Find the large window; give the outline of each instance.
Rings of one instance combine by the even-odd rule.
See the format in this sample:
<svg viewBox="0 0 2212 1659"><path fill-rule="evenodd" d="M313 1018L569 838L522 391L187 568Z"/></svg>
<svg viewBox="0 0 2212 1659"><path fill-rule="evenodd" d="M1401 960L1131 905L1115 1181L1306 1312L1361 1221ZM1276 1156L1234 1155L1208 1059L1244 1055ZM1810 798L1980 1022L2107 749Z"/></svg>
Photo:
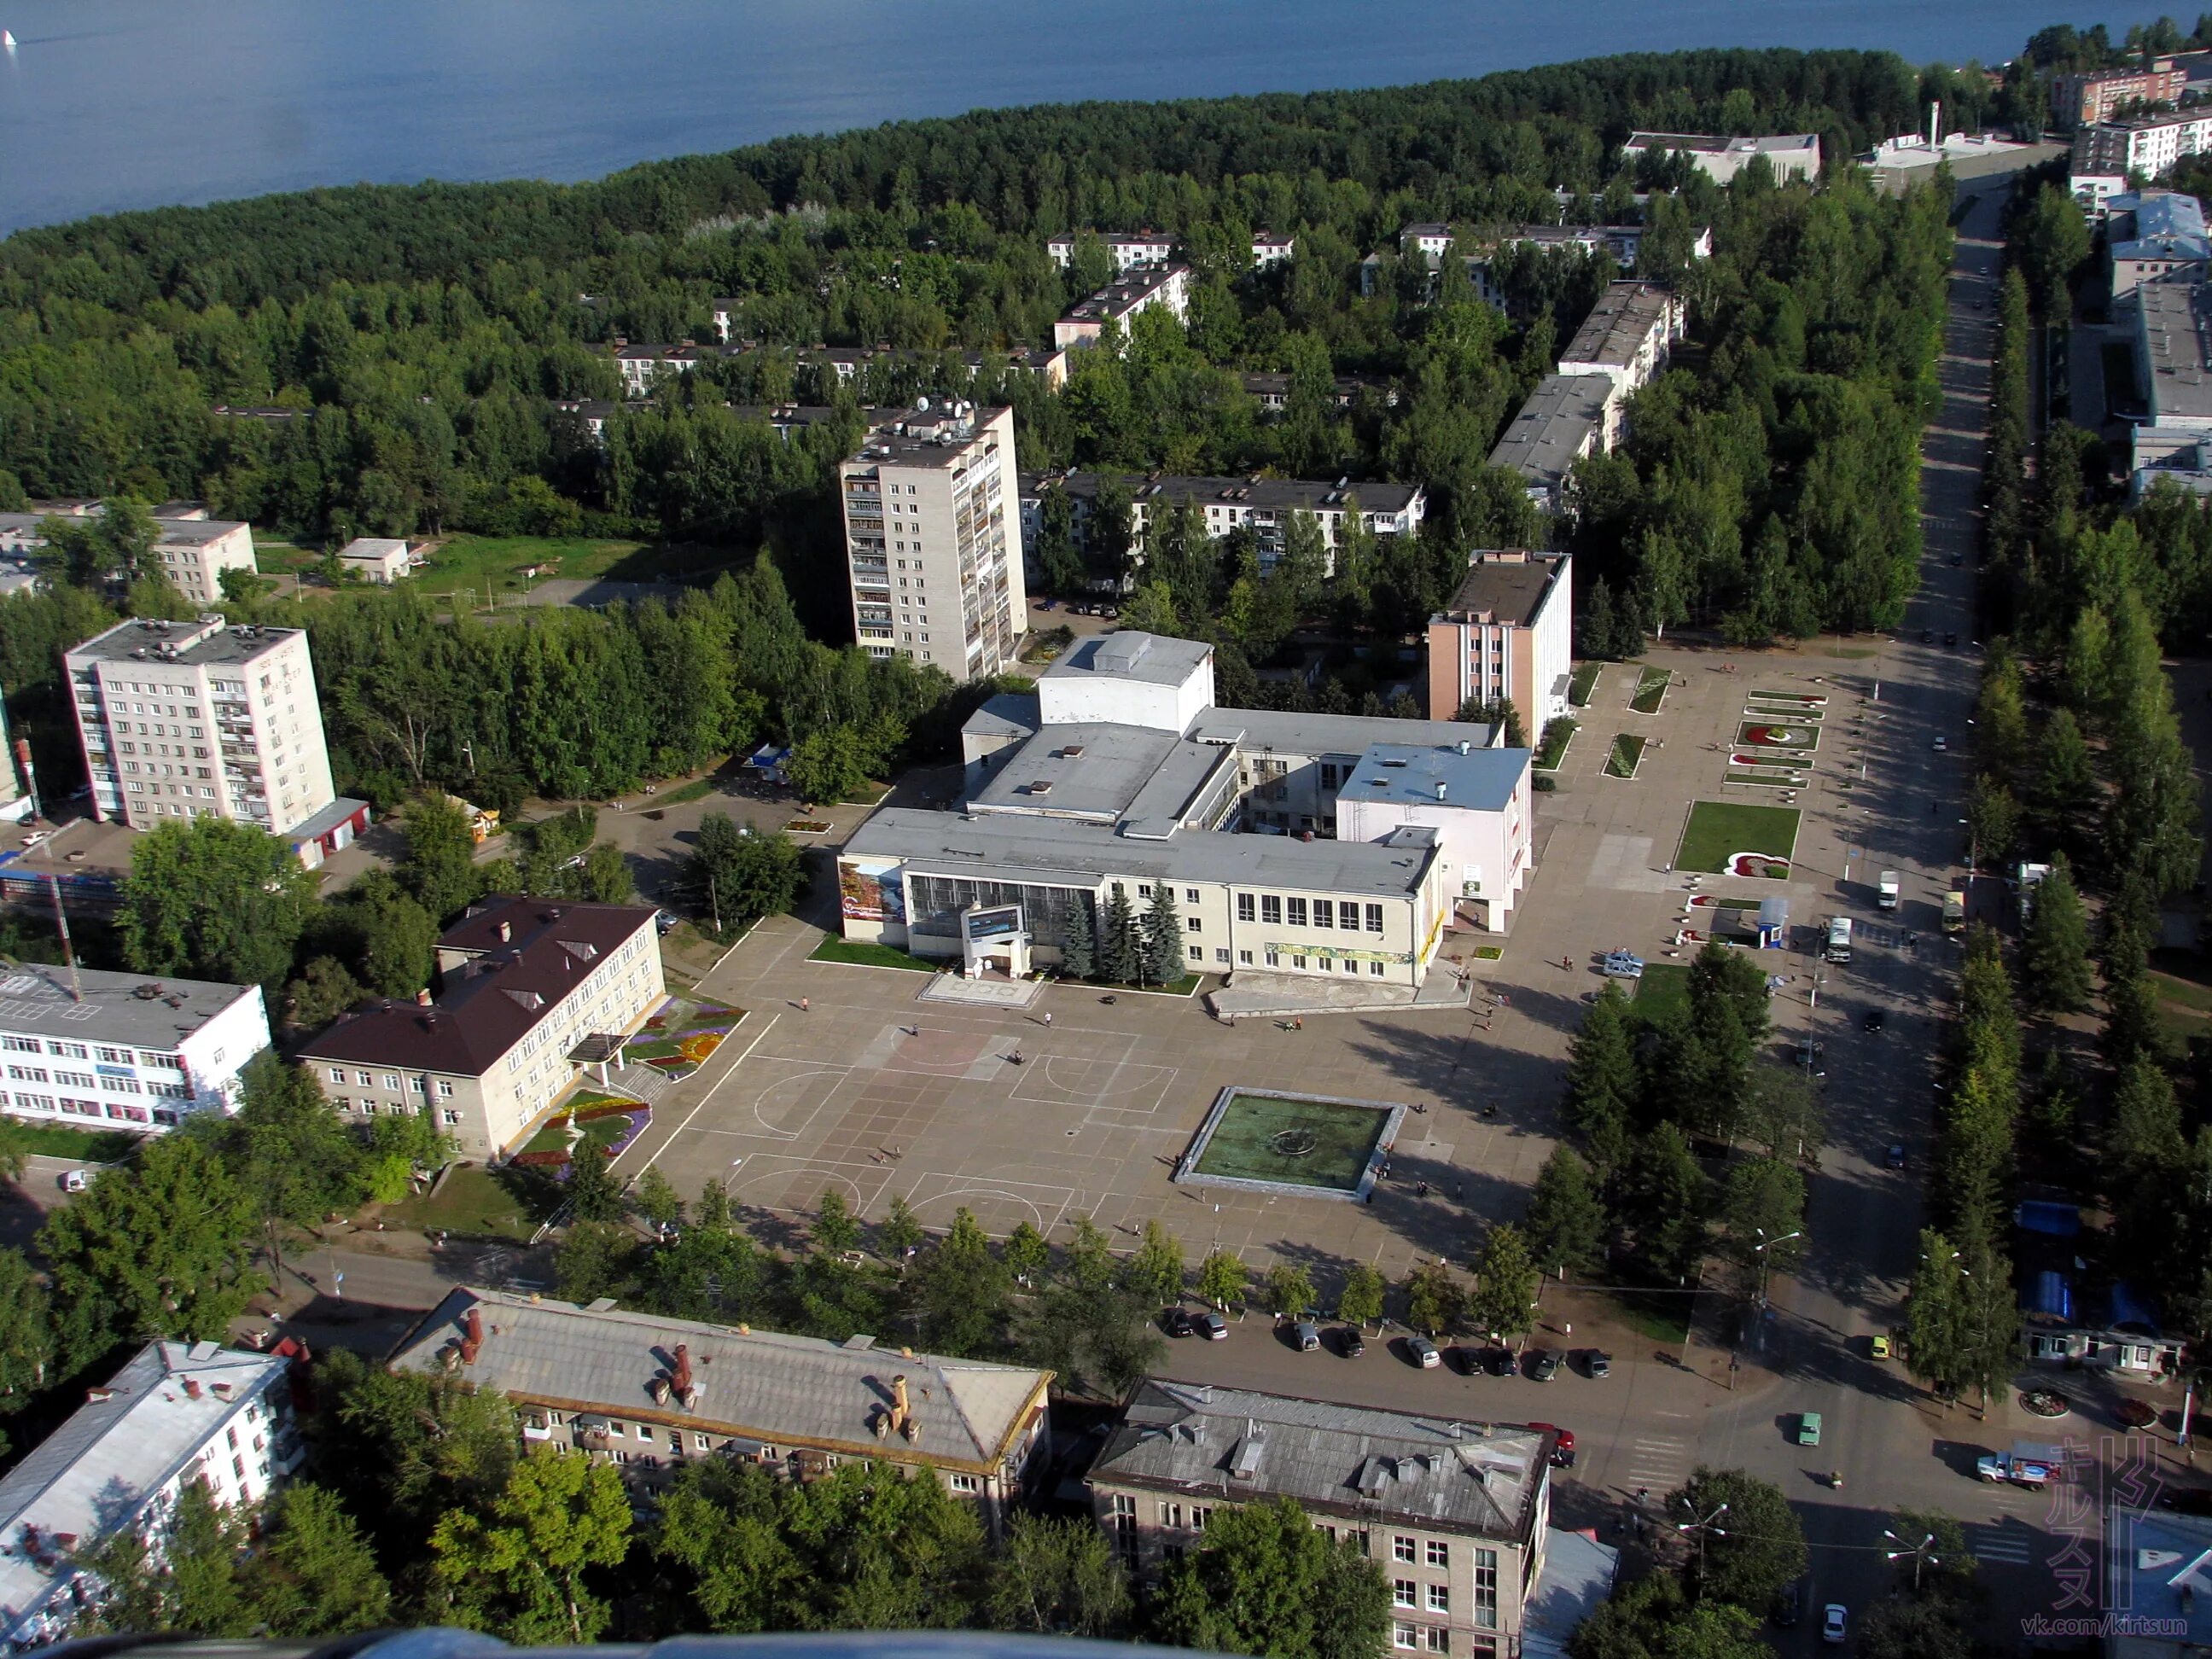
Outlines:
<svg viewBox="0 0 2212 1659"><path fill-rule="evenodd" d="M1266 924L1279 925L1282 922L1282 902L1279 896L1272 895L1263 895L1261 899L1261 921Z"/></svg>
<svg viewBox="0 0 2212 1659"><path fill-rule="evenodd" d="M1091 906L1091 896L1078 890L952 877L912 875L907 880L912 905L908 926L913 933L957 938L961 912L971 906L1022 905L1025 924L1036 944L1058 948L1064 943L1068 917L1075 905ZM1085 912L1093 925L1093 938L1097 936L1097 915Z"/></svg>
<svg viewBox="0 0 2212 1659"><path fill-rule="evenodd" d="M1498 1553L1495 1549L1478 1547L1474 1550L1474 1622L1478 1628L1494 1629L1498 1627Z"/></svg>

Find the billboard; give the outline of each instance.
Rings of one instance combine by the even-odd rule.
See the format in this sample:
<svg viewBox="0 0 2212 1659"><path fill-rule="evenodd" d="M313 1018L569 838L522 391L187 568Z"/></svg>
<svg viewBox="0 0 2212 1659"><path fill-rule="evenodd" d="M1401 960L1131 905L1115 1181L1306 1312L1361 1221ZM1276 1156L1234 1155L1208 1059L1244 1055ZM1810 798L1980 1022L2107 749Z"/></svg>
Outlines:
<svg viewBox="0 0 2212 1659"><path fill-rule="evenodd" d="M965 921L968 939L976 941L1024 933L1022 907L1018 904L976 908L967 915Z"/></svg>
<svg viewBox="0 0 2212 1659"><path fill-rule="evenodd" d="M900 863L896 859L863 858L839 860L839 884L842 915L848 920L904 924L907 917Z"/></svg>

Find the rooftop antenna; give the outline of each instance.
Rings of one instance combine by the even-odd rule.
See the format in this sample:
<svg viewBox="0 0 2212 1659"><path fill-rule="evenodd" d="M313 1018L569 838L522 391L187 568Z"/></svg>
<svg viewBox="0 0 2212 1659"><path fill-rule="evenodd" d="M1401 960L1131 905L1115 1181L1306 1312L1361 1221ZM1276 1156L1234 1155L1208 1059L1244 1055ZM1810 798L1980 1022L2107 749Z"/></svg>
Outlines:
<svg viewBox="0 0 2212 1659"><path fill-rule="evenodd" d="M57 922L58 937L70 976L71 1001L77 1003L82 1002L82 988L58 876L50 872L47 878Z"/></svg>

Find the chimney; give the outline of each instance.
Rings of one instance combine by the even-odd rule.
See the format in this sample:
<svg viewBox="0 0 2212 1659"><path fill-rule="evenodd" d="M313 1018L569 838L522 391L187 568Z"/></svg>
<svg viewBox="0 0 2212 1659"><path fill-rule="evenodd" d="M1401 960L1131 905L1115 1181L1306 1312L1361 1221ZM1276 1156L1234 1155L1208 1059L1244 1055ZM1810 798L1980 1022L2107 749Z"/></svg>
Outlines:
<svg viewBox="0 0 2212 1659"><path fill-rule="evenodd" d="M500 943L504 944L511 941L512 933L511 923L502 919L497 925L497 937Z"/></svg>
<svg viewBox="0 0 2212 1659"><path fill-rule="evenodd" d="M433 1006L431 994L427 987L416 992L415 1000L417 1006L427 1008Z"/></svg>
<svg viewBox="0 0 2212 1659"><path fill-rule="evenodd" d="M1440 802L1446 799L1447 792L1447 784L1443 781L1438 781L1435 787L1435 799Z"/></svg>
<svg viewBox="0 0 2212 1659"><path fill-rule="evenodd" d="M465 1334L460 1347L460 1358L465 1364L473 1364L480 1352L483 1340L483 1328L480 1309L472 1305L468 1310L465 1321Z"/></svg>
<svg viewBox="0 0 2212 1659"><path fill-rule="evenodd" d="M681 1395L692 1387L692 1376L687 1345L678 1344L674 1350L674 1362L671 1380L675 1391Z"/></svg>
<svg viewBox="0 0 2212 1659"><path fill-rule="evenodd" d="M1461 739L1457 745L1458 753L1463 757L1468 755L1470 751L1471 745L1469 741L1466 739Z"/></svg>
<svg viewBox="0 0 2212 1659"><path fill-rule="evenodd" d="M202 1397L202 1387L198 1378L189 1377L183 1378L183 1386L188 1399L197 1401Z"/></svg>

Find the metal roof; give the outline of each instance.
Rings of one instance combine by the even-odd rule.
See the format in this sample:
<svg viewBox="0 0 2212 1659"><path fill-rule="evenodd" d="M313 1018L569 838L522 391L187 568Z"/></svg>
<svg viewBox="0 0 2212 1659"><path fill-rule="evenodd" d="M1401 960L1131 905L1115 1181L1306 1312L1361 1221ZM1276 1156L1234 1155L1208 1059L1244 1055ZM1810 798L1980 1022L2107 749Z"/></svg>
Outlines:
<svg viewBox="0 0 2212 1659"><path fill-rule="evenodd" d="M1409 1414L1277 1395L1156 1379L1144 1382L1091 1468L1096 1484L1142 1486L1237 1500L1290 1496L1307 1509L1526 1543L1548 1474L1551 1431Z"/></svg>
<svg viewBox="0 0 2212 1659"><path fill-rule="evenodd" d="M1556 486L1576 461L1595 447L1606 422L1607 412L1618 391L1616 381L1602 374L1553 374L1538 383L1488 457L1491 465L1511 468L1528 479Z"/></svg>
<svg viewBox="0 0 2212 1659"><path fill-rule="evenodd" d="M1054 679L1100 678L1180 687L1212 657L1213 647L1206 643L1131 630L1122 630L1079 640L1048 666L1040 678Z"/></svg>
<svg viewBox="0 0 2212 1659"><path fill-rule="evenodd" d="M842 1343L464 1287L455 1289L404 1339L389 1364L393 1370L455 1376L529 1403L753 1439L772 1445L996 1471L1045 1399L1051 1371L878 1348L865 1337ZM878 1443L872 1431L896 1376L905 1376L919 1439ZM697 1394L688 1407L678 1395L657 1404L652 1389L670 1373L682 1344ZM483 1338L473 1362L461 1361L460 1346L471 1310L479 1313Z"/></svg>
<svg viewBox="0 0 2212 1659"><path fill-rule="evenodd" d="M47 1034L82 1042L121 1044L150 1049L173 1051L185 1039L242 1000L260 999L259 988L80 969L76 975L81 998L73 995L69 971L58 967L0 960L0 1030Z"/></svg>
<svg viewBox="0 0 2212 1659"><path fill-rule="evenodd" d="M1527 749L1470 749L1463 754L1455 747L1378 744L1370 748L1340 792L1339 799L1370 801L1395 805L1425 805L1497 811L1505 808L1532 764L1532 753Z"/></svg>

